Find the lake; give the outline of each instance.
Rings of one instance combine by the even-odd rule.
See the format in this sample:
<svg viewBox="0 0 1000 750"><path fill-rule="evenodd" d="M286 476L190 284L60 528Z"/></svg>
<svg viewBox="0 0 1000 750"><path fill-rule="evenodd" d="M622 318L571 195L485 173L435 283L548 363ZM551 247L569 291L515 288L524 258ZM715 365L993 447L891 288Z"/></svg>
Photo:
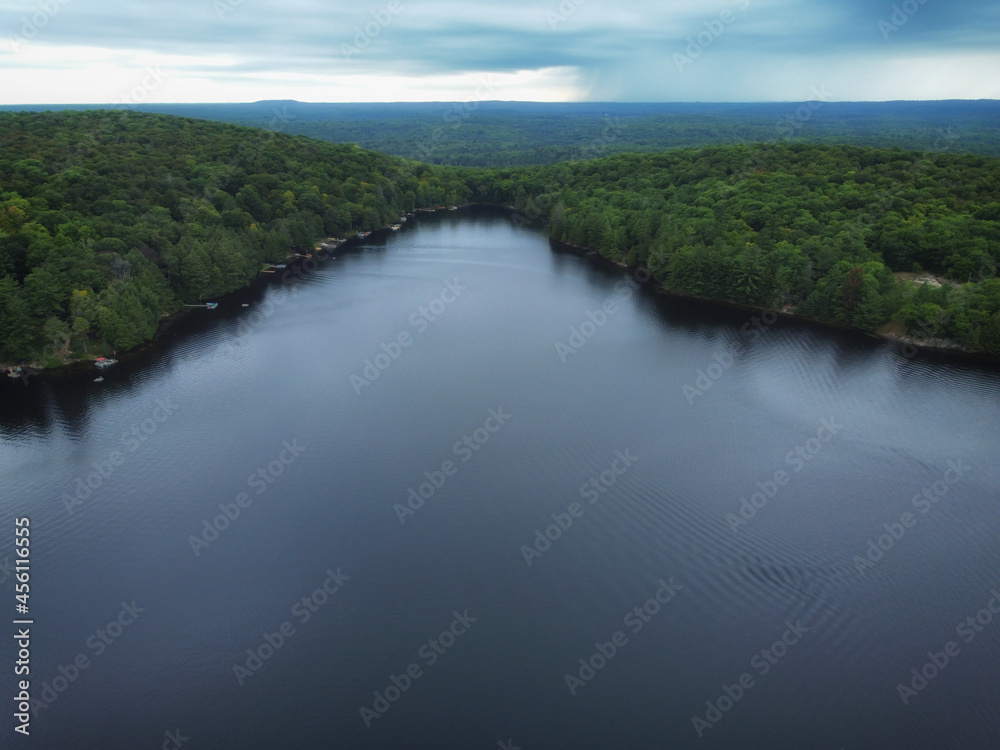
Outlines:
<svg viewBox="0 0 1000 750"><path fill-rule="evenodd" d="M629 271L555 248L541 232L517 226L502 209L472 208L412 218L400 232L375 234L282 281L274 276L187 318L151 347L108 370L0 382L0 579L14 620L15 518L30 518L30 638L31 746L55 748L740 748L994 748L1000 733L997 674L1000 670L1000 372L991 366L925 353L906 358L898 345L763 313L723 308L659 294ZM14 698L18 647L10 636L0 655L6 699ZM10 737L15 725L9 702L0 730Z"/></svg>

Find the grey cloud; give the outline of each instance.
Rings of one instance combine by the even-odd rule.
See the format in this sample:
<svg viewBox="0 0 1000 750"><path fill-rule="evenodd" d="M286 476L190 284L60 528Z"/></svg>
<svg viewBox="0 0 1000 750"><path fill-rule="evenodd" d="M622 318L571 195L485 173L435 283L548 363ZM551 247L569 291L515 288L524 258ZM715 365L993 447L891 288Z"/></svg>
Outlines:
<svg viewBox="0 0 1000 750"><path fill-rule="evenodd" d="M786 67L808 69L868 59L874 64L905 56L961 55L977 50L995 55L1000 34L1000 10L994 0L898 0L872 3L868 0L730 0L716 4L693 0L639 0L622 5L610 0L508 0L504 2L391 0L355 4L294 0L180 0L123 4L106 0L48 0L59 9L38 32L37 43L54 46L88 46L191 59L174 67L180 71L212 78L269 74L278 76L367 74L435 76L475 71L509 72L559 67L576 67L592 96L626 99L731 99L741 86L761 91L761 76L772 71L775 58L784 56ZM39 12L39 4L17 0L0 13L0 39L18 34L24 20ZM705 53L680 76L674 57L692 47ZM13 71L22 63L17 54L0 55L0 67ZM880 21L892 23L893 15L906 21L887 33ZM233 60L221 69L206 62L214 57ZM344 57L344 45L357 46L357 53ZM999 77L1000 71L979 71L975 75ZM781 98L780 86L773 83L773 98Z"/></svg>

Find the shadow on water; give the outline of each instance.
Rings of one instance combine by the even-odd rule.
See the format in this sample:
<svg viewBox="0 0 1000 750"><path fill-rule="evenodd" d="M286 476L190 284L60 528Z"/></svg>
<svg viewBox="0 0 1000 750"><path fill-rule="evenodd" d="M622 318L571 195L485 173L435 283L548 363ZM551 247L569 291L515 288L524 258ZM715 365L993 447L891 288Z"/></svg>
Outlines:
<svg viewBox="0 0 1000 750"><path fill-rule="evenodd" d="M314 273L336 267L332 258L296 259L284 274L262 275L220 300L217 310L195 310L174 319L150 343L119 357L120 364L102 373L85 363L57 370L31 373L19 379L0 378L0 434L13 438L28 431L46 435L59 424L72 435L84 433L89 407L111 393L122 395L159 373L184 365L197 342L238 336L242 325L273 290L310 280ZM840 371L867 365L873 357L886 357L894 366L894 375L901 383L925 379L928 369L943 368L953 372L982 373L989 378L1000 374L1000 364L993 359L924 349L913 352L896 343L858 332L767 311L669 294L648 281L639 285L638 304L655 317L662 330L679 332L705 340L716 340L729 350L741 350L767 338L752 331L782 332L799 339L806 348L824 347ZM635 284L641 273L613 263L594 253L549 240L549 267L554 277L570 276L574 282L584 281L593 292L595 308L616 294L623 280ZM482 226L508 221L517 231L538 235L542 228L521 226L511 208L477 205L451 211L418 214L403 226L402 235L423 228ZM389 253L390 230L380 230L363 239L352 237L334 253L348 260Z"/></svg>

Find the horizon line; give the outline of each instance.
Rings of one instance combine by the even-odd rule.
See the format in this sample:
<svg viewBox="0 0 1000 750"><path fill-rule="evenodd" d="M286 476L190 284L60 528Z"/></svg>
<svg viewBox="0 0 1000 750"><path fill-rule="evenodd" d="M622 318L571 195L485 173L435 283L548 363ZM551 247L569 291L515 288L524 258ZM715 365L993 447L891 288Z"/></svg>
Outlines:
<svg viewBox="0 0 1000 750"><path fill-rule="evenodd" d="M1000 101L992 98L906 99L867 100L863 99L825 100L807 98L791 100L725 100L601 101L578 101L574 102L539 100L473 100L480 104L535 104L555 106L617 105L630 105L635 106L688 104L693 105L738 105L791 104L816 101L821 101L826 104L870 104L962 102L991 103ZM293 99L265 99L253 101L193 101L125 103L121 102L78 102L0 103L0 107L45 107L49 106L101 108L113 107L134 108L165 106L181 106L256 105L279 104L361 106L373 105L467 104L471 102L456 100L392 101L308 101Z"/></svg>

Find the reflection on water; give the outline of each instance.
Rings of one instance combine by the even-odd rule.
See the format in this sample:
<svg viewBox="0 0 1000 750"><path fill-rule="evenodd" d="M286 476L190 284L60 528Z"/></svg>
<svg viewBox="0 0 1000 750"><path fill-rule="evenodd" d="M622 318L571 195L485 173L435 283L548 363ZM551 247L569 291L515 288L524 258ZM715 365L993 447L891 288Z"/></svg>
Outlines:
<svg viewBox="0 0 1000 750"><path fill-rule="evenodd" d="M629 272L552 248L540 233L513 227L501 210L473 209L411 220L399 233L373 237L283 285L270 278L179 322L156 344L123 360L96 384L90 370L0 383L0 494L4 529L25 514L32 519L33 690L38 697L82 653L90 665L43 706L32 732L42 747L152 747L177 727L194 747L496 747L499 739L521 747L986 748L996 739L994 672L1000 656L1000 632L991 621L969 642L956 629L1000 587L997 369L932 353L907 360L893 345L855 334L669 297L645 288L622 293ZM905 705L897 689L952 639L961 651ZM941 484L957 461L969 468L924 513L913 499ZM144 611L107 644L97 634L134 601ZM643 610L665 580L678 588L668 602ZM332 574L349 577L334 596L322 591ZM11 532L0 538L0 560L15 554ZM617 455L636 456L626 471L611 470ZM13 650L2 650L0 669L13 674ZM450 630L458 618L476 618L459 636ZM510 418L487 423L491 409ZM449 282L463 291L442 299Z"/></svg>

